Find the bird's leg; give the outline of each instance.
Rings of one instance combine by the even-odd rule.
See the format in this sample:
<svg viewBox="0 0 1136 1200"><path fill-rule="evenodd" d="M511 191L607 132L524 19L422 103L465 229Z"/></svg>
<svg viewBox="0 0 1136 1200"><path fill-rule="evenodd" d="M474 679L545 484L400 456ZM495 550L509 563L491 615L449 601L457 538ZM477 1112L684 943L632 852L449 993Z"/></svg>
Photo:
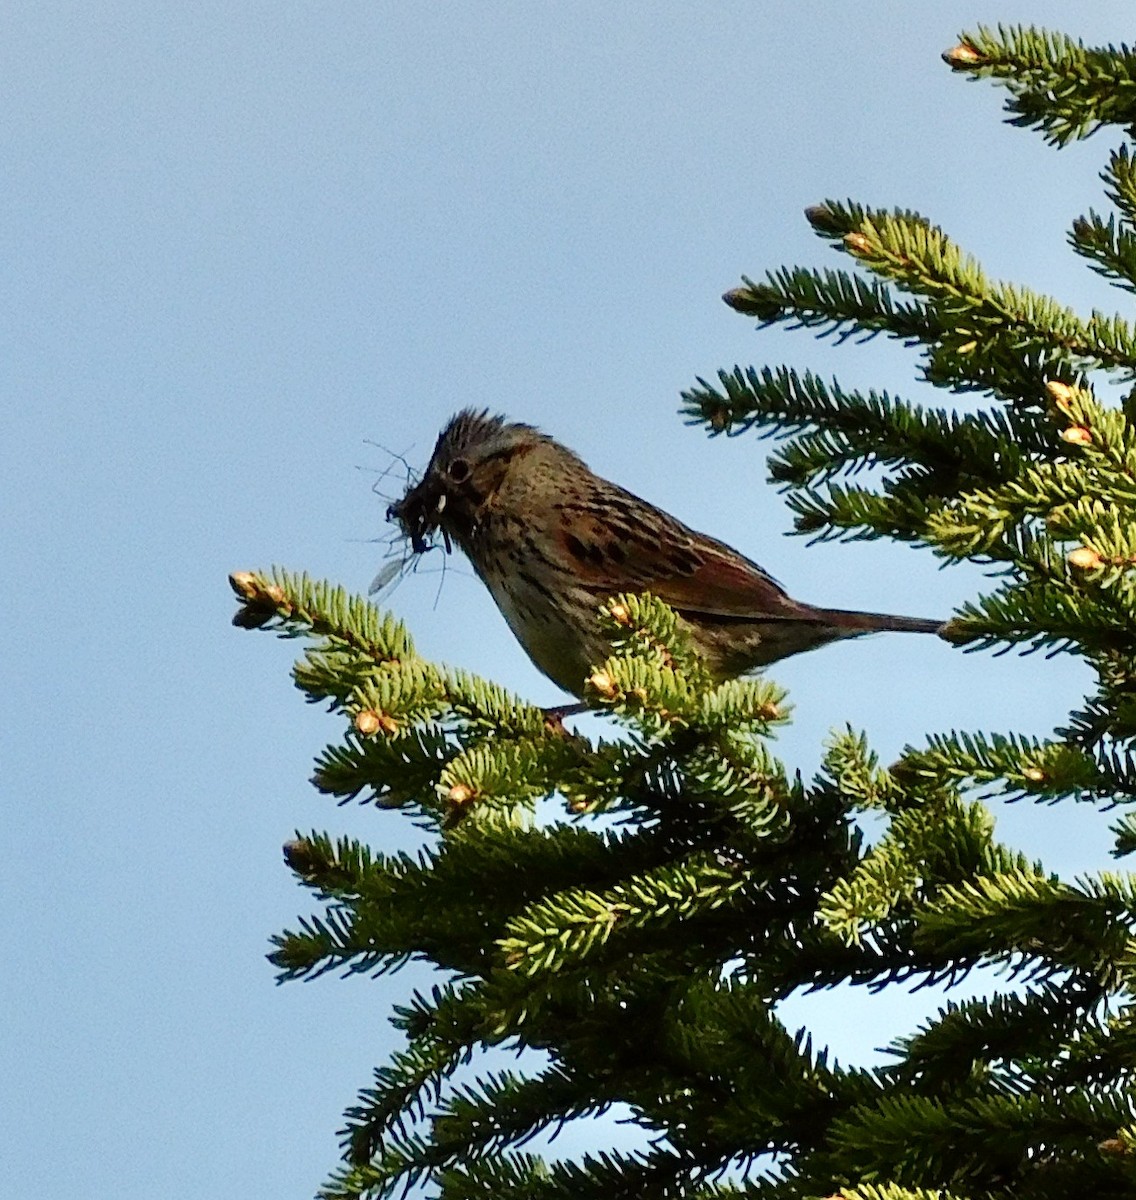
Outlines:
<svg viewBox="0 0 1136 1200"><path fill-rule="evenodd" d="M572 716L588 711L588 705L578 702L577 703L550 707L543 709L543 714L546 724L551 732L567 736L568 731L564 727L563 721L565 717Z"/></svg>

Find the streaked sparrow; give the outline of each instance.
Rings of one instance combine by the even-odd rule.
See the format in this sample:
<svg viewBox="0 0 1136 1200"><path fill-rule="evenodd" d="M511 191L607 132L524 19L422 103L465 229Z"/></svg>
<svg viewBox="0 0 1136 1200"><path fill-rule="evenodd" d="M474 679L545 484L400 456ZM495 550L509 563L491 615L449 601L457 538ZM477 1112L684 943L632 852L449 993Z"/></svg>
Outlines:
<svg viewBox="0 0 1136 1200"><path fill-rule="evenodd" d="M533 427L472 409L459 412L443 429L423 478L387 510L419 553L429 549L434 531L463 550L535 665L563 689L581 697L588 674L611 653L596 617L599 604L614 593L649 591L675 609L689 628L692 642L712 676L726 679L835 640L881 631L936 633L944 627L941 621L815 607L792 599L760 566L715 538L694 531L662 510L594 474L577 455Z"/></svg>

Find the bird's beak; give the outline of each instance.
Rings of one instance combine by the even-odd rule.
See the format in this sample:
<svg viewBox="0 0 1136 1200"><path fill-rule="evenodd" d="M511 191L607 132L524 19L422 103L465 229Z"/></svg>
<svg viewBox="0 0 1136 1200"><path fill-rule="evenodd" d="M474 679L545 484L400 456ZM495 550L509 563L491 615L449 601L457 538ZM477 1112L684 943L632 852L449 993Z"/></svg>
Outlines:
<svg viewBox="0 0 1136 1200"><path fill-rule="evenodd" d="M440 527L442 515L446 507L447 495L428 474L420 483L408 490L401 500L389 505L387 512L387 519L398 523L410 542L415 553L423 553L430 548L429 535ZM448 553L451 547L448 533L443 529L443 536Z"/></svg>

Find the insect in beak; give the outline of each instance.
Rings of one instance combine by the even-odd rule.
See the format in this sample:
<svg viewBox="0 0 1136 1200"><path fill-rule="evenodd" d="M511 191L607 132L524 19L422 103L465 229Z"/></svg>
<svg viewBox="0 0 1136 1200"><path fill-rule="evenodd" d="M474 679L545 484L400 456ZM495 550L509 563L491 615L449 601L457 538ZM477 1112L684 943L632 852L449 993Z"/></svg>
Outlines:
<svg viewBox="0 0 1136 1200"><path fill-rule="evenodd" d="M420 484L400 500L388 506L386 514L387 520L397 522L408 539L415 554L423 554L433 546L428 536L440 528L447 554L452 553L452 543L449 533L441 524L440 518L446 507L447 495L443 490L433 498L420 494L426 489Z"/></svg>
<svg viewBox="0 0 1136 1200"><path fill-rule="evenodd" d="M386 563L375 576L368 589L368 596L377 596L386 590L402 573L406 566L406 558L395 558Z"/></svg>
<svg viewBox="0 0 1136 1200"><path fill-rule="evenodd" d="M440 518L446 506L447 496L445 492L439 494L435 507L435 518ZM447 555L452 553L452 543L447 529L440 526L446 551Z"/></svg>

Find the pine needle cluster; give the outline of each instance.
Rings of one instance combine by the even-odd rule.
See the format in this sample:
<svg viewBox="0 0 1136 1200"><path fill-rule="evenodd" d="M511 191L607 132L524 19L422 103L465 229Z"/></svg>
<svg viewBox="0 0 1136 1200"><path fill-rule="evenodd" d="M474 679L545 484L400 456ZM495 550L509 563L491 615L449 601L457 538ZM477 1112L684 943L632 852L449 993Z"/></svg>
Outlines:
<svg viewBox="0 0 1136 1200"><path fill-rule="evenodd" d="M826 202L806 214L817 234L852 261L848 270L780 269L728 292L727 303L765 325L783 323L846 339L887 334L913 349L922 379L953 394L957 407L929 408L883 392L859 393L788 368L732 368L684 393L685 413L714 433L754 432L780 439L770 464L803 533L822 538L891 538L992 567L995 586L956 614L951 635L962 645L1078 655L1095 670L1096 690L1054 735L956 732L932 736L887 768L852 729L832 737L820 775L806 784L770 753L767 735L789 716L784 694L766 678L713 683L692 653L672 612L650 596L613 596L600 615L613 649L588 680L590 703L610 716L614 737L582 738L490 682L422 660L402 625L335 587L283 572L234 575L241 624L310 640L293 676L302 693L345 717L346 735L317 759L314 786L333 797L400 809L429 832L421 853L390 855L313 832L286 846L286 861L322 907L276 938L272 959L284 980L341 972L384 973L416 958L440 968L446 980L395 1011L406 1047L379 1068L346 1117L343 1165L320 1194L329 1198L396 1196L417 1185L447 1199L608 1200L612 1197L894 1200L1055 1200L1136 1195L1136 880L1119 870L1067 881L997 842L979 791L1117 809L1115 855L1136 850L1136 443L1132 397L1113 404L1104 389L1136 380L1136 330L1122 317L1078 314L1054 300L992 279L940 229L915 212L871 210L851 202ZM966 35L945 57L954 70L1008 87L1010 118L1059 146L1105 125L1136 133L1136 56L1125 47L1094 50L1037 30L1002 29ZM947 983L994 964L1016 985L993 997L946 1006L875 1069L846 1067L778 1018L779 1002L809 988ZM1136 163L1123 144L1102 173L1111 214L1077 217L1068 240L1089 267L1123 290L1136 290ZM555 1161L524 1149L533 1138L618 1105L631 1113L649 1148ZM515 1069L457 1073L487 1049L528 1050ZM876 813L884 831L869 843L859 831L863 813Z"/></svg>

